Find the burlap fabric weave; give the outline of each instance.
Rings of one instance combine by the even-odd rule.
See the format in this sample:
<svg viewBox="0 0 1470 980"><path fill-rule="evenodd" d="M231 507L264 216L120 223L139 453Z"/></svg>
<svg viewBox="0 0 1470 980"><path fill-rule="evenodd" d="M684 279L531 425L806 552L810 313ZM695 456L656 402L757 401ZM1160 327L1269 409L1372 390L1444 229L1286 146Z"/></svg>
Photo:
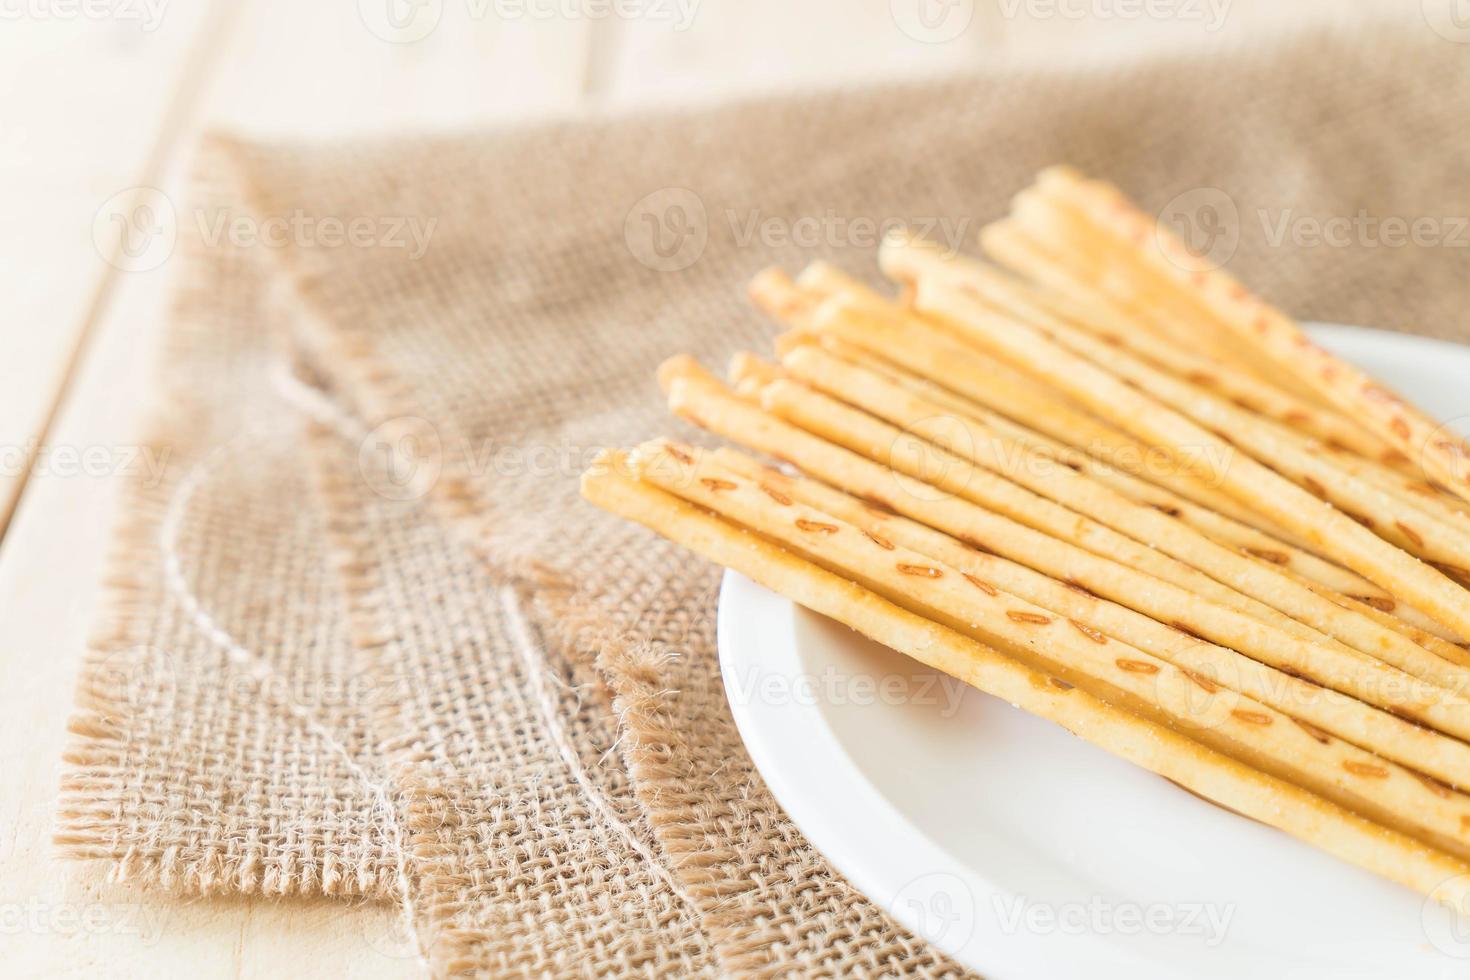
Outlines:
<svg viewBox="0 0 1470 980"><path fill-rule="evenodd" d="M408 901L406 936L438 973L949 973L957 969L847 885L784 816L746 757L726 705L713 646L718 572L580 502L575 478L597 449L665 433L699 437L666 417L651 374L661 357L690 351L716 367L738 348L764 349L774 329L743 303L743 283L762 266L826 259L871 278L876 229L900 220L964 249L1039 167L1062 160L1111 178L1150 207L1196 222L1239 275L1300 316L1470 337L1465 120L1470 103L1470 51L1423 28L1366 37L1320 35L1107 71L985 74L941 82L452 138L322 146L261 146L214 139L198 154L190 215L373 222L375 240L343 245L304 235L278 248L201 234L216 222L181 222L182 273L147 439L171 453L167 480L129 488L108 584L110 603L86 662L60 806L58 838L70 856L109 861L115 874L189 892L318 893ZM1357 229L1324 244L1309 229L1335 219ZM402 230L410 219L433 229L420 251ZM1390 220L1419 224L1420 236L1402 244Z"/></svg>

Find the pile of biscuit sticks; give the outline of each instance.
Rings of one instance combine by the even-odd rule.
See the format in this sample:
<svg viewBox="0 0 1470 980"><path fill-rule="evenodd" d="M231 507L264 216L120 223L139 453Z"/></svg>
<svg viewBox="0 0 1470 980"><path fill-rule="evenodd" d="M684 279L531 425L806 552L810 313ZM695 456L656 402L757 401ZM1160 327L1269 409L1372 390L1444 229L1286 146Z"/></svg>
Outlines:
<svg viewBox="0 0 1470 980"><path fill-rule="evenodd" d="M1103 183L1054 167L1016 197L1010 215L982 230L983 262L901 234L884 242L879 264L900 289L891 298L822 263L793 279L772 268L751 283L753 302L786 326L771 360L738 354L726 385L688 357L672 357L658 372L671 412L743 448L704 450L666 439L603 454L582 481L586 498L905 654L1045 718L1202 796L1460 908L1470 886L1470 757L1470 454L1460 440L1367 375L1314 344L1289 317L1262 302Z"/></svg>

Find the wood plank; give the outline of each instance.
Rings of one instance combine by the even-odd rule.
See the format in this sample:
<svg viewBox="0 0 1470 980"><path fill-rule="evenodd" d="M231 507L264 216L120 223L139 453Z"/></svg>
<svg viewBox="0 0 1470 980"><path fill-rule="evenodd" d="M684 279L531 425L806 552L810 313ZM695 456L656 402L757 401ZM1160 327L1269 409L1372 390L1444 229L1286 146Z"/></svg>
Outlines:
<svg viewBox="0 0 1470 980"><path fill-rule="evenodd" d="M871 82L878 79L939 73L975 66L999 41L995 0L803 0L802 4L771 0L744 0L735 4L683 0L685 15L678 0L648 0L635 8L649 11L647 16L607 20L606 29L618 36L617 51L601 64L594 88L600 100L619 105L711 100L739 94Z"/></svg>
<svg viewBox="0 0 1470 980"><path fill-rule="evenodd" d="M301 4L298 0L259 0L238 27L218 73L202 126L266 137L326 138L360 134L414 133L467 127L572 110L579 102L592 22L573 18L496 18L489 0L433 0L412 8L430 30L413 42L395 43L396 34L380 18L393 0ZM401 37L419 37L417 29Z"/></svg>
<svg viewBox="0 0 1470 980"><path fill-rule="evenodd" d="M0 507L0 537L4 533L64 379L107 280L120 272L111 263L118 222L133 217L133 191L161 161L161 147L171 139L169 114L177 92L189 92L183 78L195 68L188 59L204 35L216 26L214 3L172 5L160 0L105 6L111 17L87 16L90 5L16 5L0 31L0 89L7 93L0 136L0 207L11 233L0 237L0 270L4 270L5 317L0 325Z"/></svg>

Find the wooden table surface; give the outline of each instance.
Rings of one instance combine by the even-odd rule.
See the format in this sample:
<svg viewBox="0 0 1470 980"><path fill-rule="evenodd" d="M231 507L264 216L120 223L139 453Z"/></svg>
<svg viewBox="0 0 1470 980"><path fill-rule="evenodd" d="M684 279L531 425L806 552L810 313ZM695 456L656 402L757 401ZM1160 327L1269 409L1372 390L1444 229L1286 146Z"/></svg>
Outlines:
<svg viewBox="0 0 1470 980"><path fill-rule="evenodd" d="M415 970L389 937L396 915L387 906L319 901L178 900L103 878L98 868L58 861L50 845L52 808L77 665L88 629L118 481L138 461L131 442L170 285L168 220L189 148L204 129L309 138L453 128L631 104L711 100L732 94L939 72L1008 58L1057 62L1130 57L1149 46L1233 43L1295 21L1347 14L1329 0L1190 0L1175 17L1123 17L1105 0L635 0L615 5L594 0L110 0L84 3L28 0L0 5L0 73L6 95L0 114L0 198L6 220L0 247L0 688L0 969L8 976L403 976Z"/></svg>

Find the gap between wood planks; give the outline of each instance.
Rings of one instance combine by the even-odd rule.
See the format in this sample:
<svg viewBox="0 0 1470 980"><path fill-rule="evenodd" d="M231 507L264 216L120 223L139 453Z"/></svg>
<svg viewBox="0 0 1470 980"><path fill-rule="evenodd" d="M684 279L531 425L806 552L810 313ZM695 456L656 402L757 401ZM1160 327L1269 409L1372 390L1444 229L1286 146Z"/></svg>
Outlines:
<svg viewBox="0 0 1470 980"><path fill-rule="evenodd" d="M210 0L210 7L180 71L170 101L134 186L136 193L159 182L199 106L237 6L228 0ZM0 501L0 549L28 487L37 461L71 392L80 367L112 299L121 270L116 262L120 242L116 243L108 256L75 332L75 338L63 362L60 378L52 391L19 474L6 499Z"/></svg>

